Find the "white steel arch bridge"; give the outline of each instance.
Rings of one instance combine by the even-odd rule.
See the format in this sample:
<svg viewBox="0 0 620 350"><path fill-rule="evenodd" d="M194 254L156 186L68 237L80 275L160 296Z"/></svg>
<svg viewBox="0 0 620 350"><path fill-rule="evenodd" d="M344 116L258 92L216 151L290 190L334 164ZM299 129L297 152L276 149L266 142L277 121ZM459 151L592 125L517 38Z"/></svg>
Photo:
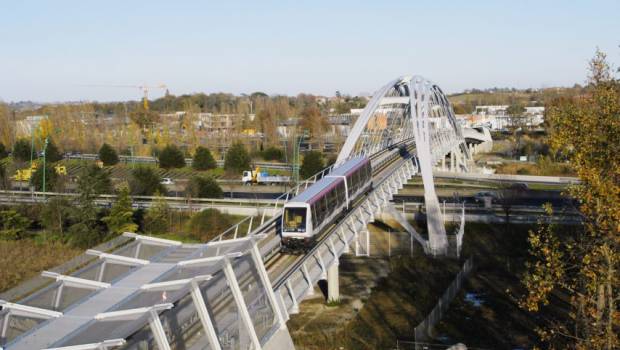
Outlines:
<svg viewBox="0 0 620 350"><path fill-rule="evenodd" d="M282 204L331 171L330 167L299 185L286 195L272 208L264 210L261 219L248 218L206 244L190 244L133 234L126 234L91 250L67 263L0 295L0 349L55 349L76 350L99 349L279 349L294 348L285 325L289 315L299 311L301 299L314 292L314 285L321 279L328 279L328 299L338 299L338 258L343 254L370 255L366 225L382 212L391 212L428 254L441 255L448 252L448 242L433 184L432 168L438 161L450 158L452 168L468 171L470 155L448 100L438 86L419 76L404 76L390 82L375 94L355 124L341 151L335 166L357 155L370 156L373 167L373 188L337 223L324 232L310 251L299 256L287 256L281 253L278 229ZM428 227L428 238L421 237L393 208L389 201L410 177L419 173L423 176ZM456 237L457 242L462 241L464 222L462 218Z"/></svg>

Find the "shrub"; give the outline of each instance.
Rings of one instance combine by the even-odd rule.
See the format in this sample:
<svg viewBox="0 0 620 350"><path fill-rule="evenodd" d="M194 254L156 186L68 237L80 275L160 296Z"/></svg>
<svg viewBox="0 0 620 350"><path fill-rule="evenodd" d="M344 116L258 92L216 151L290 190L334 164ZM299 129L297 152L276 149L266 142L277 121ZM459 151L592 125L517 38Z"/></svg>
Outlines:
<svg viewBox="0 0 620 350"><path fill-rule="evenodd" d="M15 143L13 147L13 156L16 160L26 162L24 161L29 161L31 158L31 141L26 139L20 139L15 142Z"/></svg>
<svg viewBox="0 0 620 350"><path fill-rule="evenodd" d="M207 209L193 215L187 224L186 229L191 237L201 241L206 242L213 238L227 229L234 223L231 217L221 213L215 209Z"/></svg>
<svg viewBox="0 0 620 350"><path fill-rule="evenodd" d="M192 164L193 169L198 170L207 170L216 168L217 164L210 151L206 148L201 146L196 148Z"/></svg>
<svg viewBox="0 0 620 350"><path fill-rule="evenodd" d="M0 239L9 240L17 240L21 239L25 237L27 228L31 225L31 220L23 216L14 210L5 210L0 212Z"/></svg>
<svg viewBox="0 0 620 350"><path fill-rule="evenodd" d="M239 173L250 168L251 159L249 154L242 143L236 142L229 148L226 154L224 169L231 172Z"/></svg>
<svg viewBox="0 0 620 350"><path fill-rule="evenodd" d="M266 149L262 152L262 155L263 159L270 161L280 161L284 160L284 151L281 149L273 146Z"/></svg>
<svg viewBox="0 0 620 350"><path fill-rule="evenodd" d="M129 185L130 191L132 195L139 195L148 196L152 195L156 192L162 193L166 193L165 187L160 183L160 178L155 172L152 168L144 166L139 166L132 170L130 179L129 180Z"/></svg>
<svg viewBox="0 0 620 350"><path fill-rule="evenodd" d="M220 198L223 196L223 192L221 188L215 179L211 177L195 176L190 179L186 192L192 197L197 198Z"/></svg>
<svg viewBox="0 0 620 350"><path fill-rule="evenodd" d="M159 154L158 158L160 167L165 169L174 168L182 168L186 165L185 163L185 159L183 154L177 146L173 145L167 145Z"/></svg>
<svg viewBox="0 0 620 350"><path fill-rule="evenodd" d="M324 169L325 167L322 155L319 151L309 151L304 157L300 170L300 175L301 179L306 179Z"/></svg>
<svg viewBox="0 0 620 350"><path fill-rule="evenodd" d="M103 163L106 166L111 166L116 164L119 162L119 158L116 151L109 145L106 143L104 143L99 150L99 158Z"/></svg>

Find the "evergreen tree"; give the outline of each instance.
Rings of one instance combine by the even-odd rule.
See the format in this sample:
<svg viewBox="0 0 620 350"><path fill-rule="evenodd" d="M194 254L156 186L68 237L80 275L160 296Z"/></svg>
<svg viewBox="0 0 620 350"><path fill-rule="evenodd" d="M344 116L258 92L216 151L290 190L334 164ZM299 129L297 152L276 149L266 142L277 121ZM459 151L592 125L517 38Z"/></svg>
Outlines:
<svg viewBox="0 0 620 350"><path fill-rule="evenodd" d="M224 167L226 171L237 173L247 170L250 168L251 157L245 148L240 142L236 142L230 146L226 154L225 164Z"/></svg>
<svg viewBox="0 0 620 350"><path fill-rule="evenodd" d="M57 174L53 166L48 164L44 167L41 163L32 175L30 179L30 184L35 187L35 191L43 191L43 173L45 170L45 192L51 192L55 191L62 180L60 175Z"/></svg>
<svg viewBox="0 0 620 350"><path fill-rule="evenodd" d="M301 179L306 179L324 169L325 167L322 155L319 151L310 151L304 156L300 170L300 175Z"/></svg>
<svg viewBox="0 0 620 350"><path fill-rule="evenodd" d="M166 193L165 187L160 183L161 179L155 172L153 168L145 166L140 166L132 170L130 179L129 180L129 187L132 195L150 196L157 192L164 194Z"/></svg>
<svg viewBox="0 0 620 350"><path fill-rule="evenodd" d="M25 162L31 160L31 141L26 139L18 139L13 146L13 158L19 161Z"/></svg>
<svg viewBox="0 0 620 350"><path fill-rule="evenodd" d="M193 176L190 180L186 190L189 195L194 198L220 198L223 196L223 192L221 188L215 179L211 177L197 176Z"/></svg>
<svg viewBox="0 0 620 350"><path fill-rule="evenodd" d="M144 219L145 232L152 235L155 235L167 233L169 231L170 221L170 207L162 196L157 192L156 198L153 202L152 206L148 209Z"/></svg>
<svg viewBox="0 0 620 350"><path fill-rule="evenodd" d="M109 215L103 218L103 222L107 223L108 230L115 235L119 235L125 232L137 232L138 225L133 222L133 216L132 201L130 197L128 188L124 187L119 192L117 199L110 211Z"/></svg>
<svg viewBox="0 0 620 350"><path fill-rule="evenodd" d="M196 148L192 164L193 169L198 170L207 170L216 168L217 164L210 151L204 147L200 146Z"/></svg>
<svg viewBox="0 0 620 350"><path fill-rule="evenodd" d="M0 212L0 239L11 240L16 240L24 238L27 228L31 225L31 220L23 216L14 210L5 210Z"/></svg>
<svg viewBox="0 0 620 350"><path fill-rule="evenodd" d="M116 164L119 162L119 158L116 151L109 145L106 143L104 143L99 150L99 158L103 163L106 166L111 166Z"/></svg>
<svg viewBox="0 0 620 350"><path fill-rule="evenodd" d="M8 156L8 152L4 144L0 143L0 159L6 158Z"/></svg>
<svg viewBox="0 0 620 350"><path fill-rule="evenodd" d="M109 171L101 168L94 164L88 162L82 169L78 177L78 183L81 184L81 187L91 187L90 193L94 195L105 194L111 194L113 189L112 185Z"/></svg>
<svg viewBox="0 0 620 350"><path fill-rule="evenodd" d="M164 169L175 168L181 168L185 166L185 159L183 154L180 150L176 145L167 145L159 154L159 166Z"/></svg>
<svg viewBox="0 0 620 350"><path fill-rule="evenodd" d="M53 140L49 140L47 145L45 149L45 154L46 162L53 163L57 162L63 159L62 155L56 146L52 141Z"/></svg>

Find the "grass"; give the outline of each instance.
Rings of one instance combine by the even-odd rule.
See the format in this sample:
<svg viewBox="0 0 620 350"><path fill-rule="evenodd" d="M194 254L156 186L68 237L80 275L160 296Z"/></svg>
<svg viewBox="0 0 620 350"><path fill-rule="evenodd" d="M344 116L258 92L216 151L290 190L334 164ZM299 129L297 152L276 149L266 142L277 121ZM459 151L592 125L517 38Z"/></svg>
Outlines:
<svg viewBox="0 0 620 350"><path fill-rule="evenodd" d="M9 289L24 281L37 275L42 271L58 265L82 253L82 250L68 247L59 243L50 242L42 243L38 243L31 239L26 239L17 241L0 241L0 277L0 291L4 291Z"/></svg>
<svg viewBox="0 0 620 350"><path fill-rule="evenodd" d="M518 163L508 163L500 165L496 168L496 174L536 175L541 176L575 176L574 172L568 164L563 163L547 162L543 165L538 163Z"/></svg>

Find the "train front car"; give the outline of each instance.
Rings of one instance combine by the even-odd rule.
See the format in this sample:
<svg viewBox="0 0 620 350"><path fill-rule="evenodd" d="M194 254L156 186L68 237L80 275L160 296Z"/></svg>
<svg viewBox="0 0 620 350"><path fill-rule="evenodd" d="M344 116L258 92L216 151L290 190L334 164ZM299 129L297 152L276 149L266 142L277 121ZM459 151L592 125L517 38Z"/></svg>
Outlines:
<svg viewBox="0 0 620 350"><path fill-rule="evenodd" d="M313 247L321 232L338 217L345 215L354 200L361 194L367 191L371 184L372 171L369 158L363 157L356 157L335 168L331 173L308 188L302 193L292 199L285 205L281 224L282 252L298 254L306 252Z"/></svg>

